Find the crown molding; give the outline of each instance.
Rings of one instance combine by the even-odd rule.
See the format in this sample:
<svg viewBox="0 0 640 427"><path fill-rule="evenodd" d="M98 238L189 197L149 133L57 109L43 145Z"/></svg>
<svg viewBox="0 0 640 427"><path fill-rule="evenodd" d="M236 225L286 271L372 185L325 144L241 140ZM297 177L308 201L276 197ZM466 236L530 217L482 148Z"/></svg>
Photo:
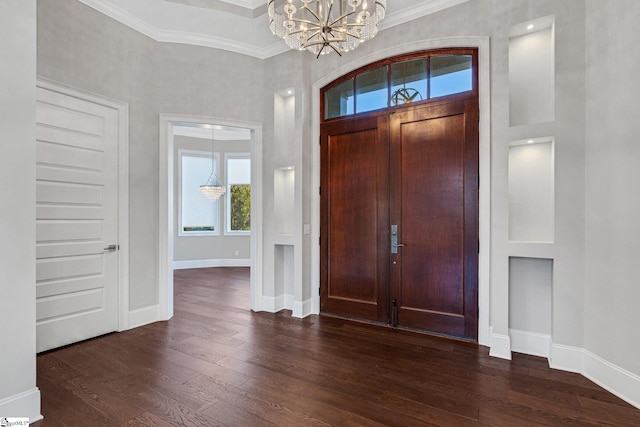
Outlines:
<svg viewBox="0 0 640 427"><path fill-rule="evenodd" d="M423 4L416 6L387 15L381 23L380 26L380 30L391 28L427 15L435 13L445 9L459 5L467 2L471 0L432 0L430 1L425 1Z"/></svg>
<svg viewBox="0 0 640 427"><path fill-rule="evenodd" d="M246 55L261 59L266 59L290 50L282 40L274 38L274 42L261 46L256 46L217 36L194 33L183 31L163 30L156 27L134 15L104 0L77 0L82 3L141 33L154 40L160 42L185 44L201 46L229 51ZM470 1L471 0L430 0L421 5L405 10L390 14L382 21L380 29L384 30L439 11ZM264 4L264 0L244 0L231 3L245 7L254 7L259 2Z"/></svg>

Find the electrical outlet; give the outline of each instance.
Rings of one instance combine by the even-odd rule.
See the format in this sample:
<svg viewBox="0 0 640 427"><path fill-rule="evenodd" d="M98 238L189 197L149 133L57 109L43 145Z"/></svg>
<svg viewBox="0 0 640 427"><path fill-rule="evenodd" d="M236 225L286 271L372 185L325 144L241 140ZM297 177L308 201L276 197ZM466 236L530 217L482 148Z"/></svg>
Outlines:
<svg viewBox="0 0 640 427"><path fill-rule="evenodd" d="M235 256L239 256L239 250L235 250Z"/></svg>

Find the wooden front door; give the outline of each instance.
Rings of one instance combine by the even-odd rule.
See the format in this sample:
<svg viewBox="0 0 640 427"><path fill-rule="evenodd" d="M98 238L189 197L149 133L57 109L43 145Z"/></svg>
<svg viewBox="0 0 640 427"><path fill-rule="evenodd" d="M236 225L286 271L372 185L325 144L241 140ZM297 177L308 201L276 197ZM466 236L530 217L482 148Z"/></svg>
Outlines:
<svg viewBox="0 0 640 427"><path fill-rule="evenodd" d="M321 252L322 256L321 291L321 310L330 313L375 321L386 322L388 314L388 263L389 251L387 230L388 226L389 175L388 130L387 117L373 117L323 125L321 132L321 205Z"/></svg>
<svg viewBox="0 0 640 427"><path fill-rule="evenodd" d="M397 225L398 248L391 255L390 275L391 321L400 325L477 340L478 201L478 125L477 104L471 101L445 103L431 107L415 109L391 115L390 121L391 171L390 211L392 225Z"/></svg>
<svg viewBox="0 0 640 427"><path fill-rule="evenodd" d="M323 313L368 320L477 340L478 194L478 107L475 99L445 102L399 110L390 114L322 124L321 131L321 309Z"/></svg>

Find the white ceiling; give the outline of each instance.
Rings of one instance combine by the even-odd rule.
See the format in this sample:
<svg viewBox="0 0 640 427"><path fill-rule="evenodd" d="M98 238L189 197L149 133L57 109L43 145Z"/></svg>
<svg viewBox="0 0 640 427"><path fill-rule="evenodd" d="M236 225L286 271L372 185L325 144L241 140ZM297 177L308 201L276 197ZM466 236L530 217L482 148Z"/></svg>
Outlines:
<svg viewBox="0 0 640 427"><path fill-rule="evenodd" d="M222 49L264 59L289 50L283 41L270 33L266 11L266 0L78 0L83 3L158 41L198 45ZM381 30L420 17L470 0L387 0L387 17L382 21Z"/></svg>

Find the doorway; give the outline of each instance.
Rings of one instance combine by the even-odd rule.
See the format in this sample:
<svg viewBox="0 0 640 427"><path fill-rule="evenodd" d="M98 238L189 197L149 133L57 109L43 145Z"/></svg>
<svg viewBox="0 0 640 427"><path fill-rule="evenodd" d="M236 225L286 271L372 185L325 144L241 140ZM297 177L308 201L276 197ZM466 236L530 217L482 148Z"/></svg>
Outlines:
<svg viewBox="0 0 640 427"><path fill-rule="evenodd" d="M321 178L320 307L322 313L432 332L478 341L478 204L479 148L477 91L471 90L465 93L377 112L363 116L327 120L321 124L320 135ZM357 73L354 93L367 91L359 86ZM337 83L342 95L348 92L343 83ZM333 113L351 101L343 99ZM380 69L380 64L372 64L373 70ZM360 75L372 74L366 68Z"/></svg>
<svg viewBox="0 0 640 427"><path fill-rule="evenodd" d="M251 159L251 222L250 245L250 300L251 310L260 311L259 303L262 292L262 258L262 192L260 181L262 174L262 125L258 123L240 121L209 117L161 114L159 122L159 138L160 142L159 161L160 165L159 184L159 245L158 260L159 270L158 274L160 286L159 293L159 319L168 321L173 315L173 286L174 236L175 223L174 206L174 141L174 127L198 127L215 126L248 129L251 135L250 151Z"/></svg>

